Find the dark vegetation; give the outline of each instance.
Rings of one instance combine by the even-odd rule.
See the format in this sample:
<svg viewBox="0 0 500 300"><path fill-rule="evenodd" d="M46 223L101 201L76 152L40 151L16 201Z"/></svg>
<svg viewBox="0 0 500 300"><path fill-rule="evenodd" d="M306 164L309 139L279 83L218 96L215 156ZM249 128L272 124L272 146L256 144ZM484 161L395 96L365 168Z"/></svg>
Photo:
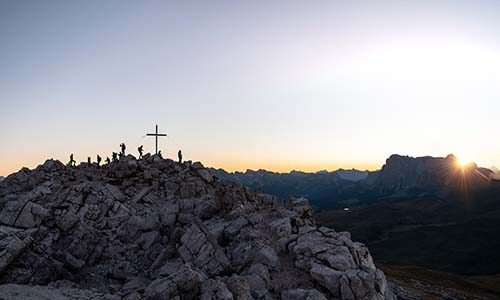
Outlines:
<svg viewBox="0 0 500 300"><path fill-rule="evenodd" d="M456 193L445 199L429 198L399 201L386 201L362 207L353 208L348 211L341 210L323 211L315 215L317 221L322 225L334 228L340 231L347 231L351 232L353 239L366 243L374 257L375 261L386 264L405 265L415 265L436 270L468 275L500 273L500 261L496 257L500 251L500 190L493 188L465 195Z"/></svg>
<svg viewBox="0 0 500 300"><path fill-rule="evenodd" d="M420 294L422 299L434 299L438 300L445 299L499 299L500 291L500 275L478 276L465 276L430 270L424 268L412 266L398 266L378 264L378 265L397 289L402 289Z"/></svg>

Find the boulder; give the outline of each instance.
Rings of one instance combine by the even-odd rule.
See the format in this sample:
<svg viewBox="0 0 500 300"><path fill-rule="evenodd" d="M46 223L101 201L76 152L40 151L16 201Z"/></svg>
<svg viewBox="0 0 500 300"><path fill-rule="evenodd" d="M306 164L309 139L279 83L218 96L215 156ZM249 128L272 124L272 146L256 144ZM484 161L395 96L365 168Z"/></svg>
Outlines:
<svg viewBox="0 0 500 300"><path fill-rule="evenodd" d="M197 170L198 175L205 181L208 183L211 183L213 180L213 178L209 171L206 169L199 169L201 170Z"/></svg>
<svg viewBox="0 0 500 300"><path fill-rule="evenodd" d="M0 213L0 223L5 225L14 226L15 223L19 215L24 208L26 204L28 201L28 199L20 199L16 201L8 201L3 208Z"/></svg>
<svg viewBox="0 0 500 300"><path fill-rule="evenodd" d="M184 234L181 239L181 245L178 250L181 257L185 262L191 262L210 276L213 276L222 273L230 267L229 261L220 246L215 239L205 227L198 221L196 224L192 224Z"/></svg>
<svg viewBox="0 0 500 300"><path fill-rule="evenodd" d="M323 265L316 264L311 268L310 273L313 279L314 279L321 285L325 288L329 290L334 296L338 297L340 294L341 279L344 274L344 272L334 270L328 267Z"/></svg>
<svg viewBox="0 0 500 300"><path fill-rule="evenodd" d="M17 218L15 222L15 227L27 228L31 228L36 227L41 224L44 218L49 215L49 211L41 206L35 203L31 202L27 202L23 209Z"/></svg>
<svg viewBox="0 0 500 300"><path fill-rule="evenodd" d="M198 294L202 284L206 279L207 281L207 276L202 272L196 269L190 264L183 264L178 271L171 277L176 284L179 291L185 294L197 295Z"/></svg>
<svg viewBox="0 0 500 300"><path fill-rule="evenodd" d="M137 241L137 244L143 249L149 249L153 244L159 240L160 236L159 232L155 231L148 231L150 232L146 232L142 233Z"/></svg>
<svg viewBox="0 0 500 300"><path fill-rule="evenodd" d="M125 196L118 187L110 184L106 184L105 187L107 191L114 199L121 202L125 200L126 198Z"/></svg>
<svg viewBox="0 0 500 300"><path fill-rule="evenodd" d="M75 288L55 288L47 286L34 286L11 284L7 284L3 285L0 285L0 297L7 300L11 299L26 300L73 300L77 299L86 300L120 300L121 297L113 295L101 293L94 291L86 290Z"/></svg>
<svg viewBox="0 0 500 300"><path fill-rule="evenodd" d="M229 278L225 280L226 285L232 294L235 299L248 300L253 300L253 298L251 294L250 286L248 282L245 277L234 275Z"/></svg>
<svg viewBox="0 0 500 300"><path fill-rule="evenodd" d="M259 250L258 250L254 257L254 263L261 264L266 266L272 269L279 269L280 267L280 262L277 254L275 250L271 247L267 245L265 245Z"/></svg>
<svg viewBox="0 0 500 300"><path fill-rule="evenodd" d="M160 278L155 280L149 284L145 290L144 297L148 300L169 300L174 298L178 293L177 286L173 280L169 277L165 278Z"/></svg>
<svg viewBox="0 0 500 300"><path fill-rule="evenodd" d="M202 290L200 300L231 300L235 299L232 294L228 289L225 283L220 280L209 279L202 284Z"/></svg>
<svg viewBox="0 0 500 300"><path fill-rule="evenodd" d="M224 236L228 239L232 239L239 233L241 229L249 224L247 219L243 216L241 216L232 222L225 228L224 232Z"/></svg>
<svg viewBox="0 0 500 300"><path fill-rule="evenodd" d="M286 290L281 293L281 299L284 300L305 300L303 299L312 300L327 300L327 298L321 293L318 290L314 289L289 289L291 290Z"/></svg>
<svg viewBox="0 0 500 300"><path fill-rule="evenodd" d="M36 233L37 229L21 230L4 226L0 226L0 275L5 271L7 267L21 255L26 248L32 244L34 240L32 236Z"/></svg>

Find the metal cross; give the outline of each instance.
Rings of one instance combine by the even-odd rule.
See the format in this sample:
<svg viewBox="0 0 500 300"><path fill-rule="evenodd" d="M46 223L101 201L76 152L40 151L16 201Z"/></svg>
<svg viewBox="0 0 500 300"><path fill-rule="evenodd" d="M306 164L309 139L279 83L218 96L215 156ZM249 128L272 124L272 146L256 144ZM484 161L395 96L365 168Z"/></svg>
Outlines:
<svg viewBox="0 0 500 300"><path fill-rule="evenodd" d="M150 136L155 136L155 143L156 141L155 145L156 147L155 149L155 153L158 154L158 137L161 136L167 136L167 134L164 134L158 133L158 125L156 125L156 132L154 133L149 133L145 135Z"/></svg>

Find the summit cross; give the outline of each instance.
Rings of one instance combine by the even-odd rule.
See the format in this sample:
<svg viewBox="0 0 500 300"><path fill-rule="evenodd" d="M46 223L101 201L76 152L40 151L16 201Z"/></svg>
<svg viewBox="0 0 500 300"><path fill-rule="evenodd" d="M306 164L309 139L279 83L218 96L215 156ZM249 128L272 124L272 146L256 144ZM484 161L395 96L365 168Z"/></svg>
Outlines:
<svg viewBox="0 0 500 300"><path fill-rule="evenodd" d="M167 134L164 134L158 133L158 125L156 125L156 132L154 133L149 133L145 135L150 136L155 136L155 153L158 154L158 137L161 136L167 136Z"/></svg>

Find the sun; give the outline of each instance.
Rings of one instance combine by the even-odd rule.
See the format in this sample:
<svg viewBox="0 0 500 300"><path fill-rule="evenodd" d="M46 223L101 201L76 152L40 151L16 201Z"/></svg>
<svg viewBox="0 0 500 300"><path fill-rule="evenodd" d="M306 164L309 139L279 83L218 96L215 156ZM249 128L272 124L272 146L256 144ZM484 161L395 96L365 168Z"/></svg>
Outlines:
<svg viewBox="0 0 500 300"><path fill-rule="evenodd" d="M459 167L463 169L464 168L465 168L471 164L471 160L466 159L462 156L457 156L456 158L456 162L458 166Z"/></svg>
<svg viewBox="0 0 500 300"><path fill-rule="evenodd" d="M457 161L456 161L458 165L458 166L463 167L467 165L467 164L466 160L463 159L459 157L457 157Z"/></svg>

